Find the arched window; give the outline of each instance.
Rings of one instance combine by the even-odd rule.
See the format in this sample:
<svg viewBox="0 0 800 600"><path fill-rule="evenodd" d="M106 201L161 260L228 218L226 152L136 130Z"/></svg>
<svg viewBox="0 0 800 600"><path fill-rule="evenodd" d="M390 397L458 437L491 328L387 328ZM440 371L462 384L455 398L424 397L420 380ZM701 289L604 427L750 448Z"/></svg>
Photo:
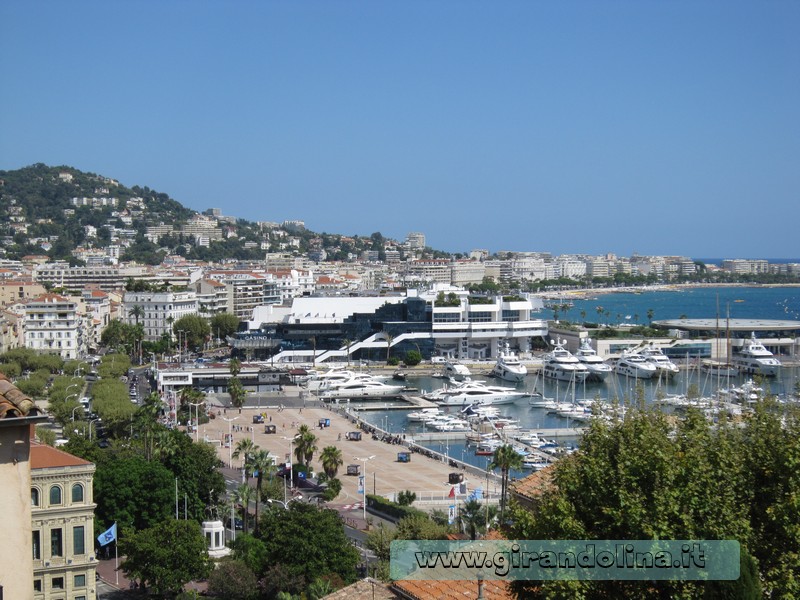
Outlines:
<svg viewBox="0 0 800 600"><path fill-rule="evenodd" d="M60 487L55 485L50 488L50 505L60 505L62 502L62 491Z"/></svg>
<svg viewBox="0 0 800 600"><path fill-rule="evenodd" d="M72 486L72 503L84 502L84 490L82 484L77 483Z"/></svg>
<svg viewBox="0 0 800 600"><path fill-rule="evenodd" d="M39 506L39 490L36 488L31 488L31 504L34 508Z"/></svg>

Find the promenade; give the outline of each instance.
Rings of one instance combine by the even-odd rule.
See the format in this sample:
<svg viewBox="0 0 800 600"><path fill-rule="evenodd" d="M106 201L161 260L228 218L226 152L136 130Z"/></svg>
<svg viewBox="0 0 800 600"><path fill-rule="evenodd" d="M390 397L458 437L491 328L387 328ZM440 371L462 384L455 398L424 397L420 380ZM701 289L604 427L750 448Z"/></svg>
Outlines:
<svg viewBox="0 0 800 600"><path fill-rule="evenodd" d="M301 425L306 424L317 437L317 450L311 464L315 472L323 472L319 458L324 446L335 446L341 450L344 462L337 475L343 485L342 491L332 503L349 505L361 502L364 497L357 492L358 477L346 475L348 465L358 464L366 475L367 493L391 497L398 492L409 489L417 494L417 504L440 504L444 507L453 502L449 495L453 486L448 483L448 475L453 472L462 472L470 492L476 488L499 494L499 481L492 475L487 486L485 473L472 468L465 468L457 461L441 461L434 452L431 457L415 452L408 463L397 462L397 453L409 450L401 443L390 443L373 438L372 434L362 431L361 441L349 441L346 433L360 430L354 416L338 414L316 399L303 402L297 393L258 399L248 398L249 404L260 404L260 407L246 407L240 411L230 408L214 408L215 415L220 410L220 415L198 429L197 438L219 444L217 451L221 460L232 468L241 469L243 458L231 459L232 451L239 440L249 438L261 448L269 450L278 464L283 463L294 448L291 441ZM233 437L232 448L225 447L224 439L229 430ZM257 414L265 415L264 424L253 424L253 417ZM211 404L228 401L225 394L217 398L210 398ZM319 428L319 419L330 419L330 427ZM265 434L266 425L275 425L276 434ZM403 442L402 436L397 436L396 441Z"/></svg>

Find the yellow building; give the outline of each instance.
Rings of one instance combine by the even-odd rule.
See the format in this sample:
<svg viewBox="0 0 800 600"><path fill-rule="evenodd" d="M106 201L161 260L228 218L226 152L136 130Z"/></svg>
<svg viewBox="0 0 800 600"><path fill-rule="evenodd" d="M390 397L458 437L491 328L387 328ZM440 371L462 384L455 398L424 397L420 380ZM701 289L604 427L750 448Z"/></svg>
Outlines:
<svg viewBox="0 0 800 600"><path fill-rule="evenodd" d="M33 443L30 450L33 571L34 600L94 600L96 596L96 561L94 551L94 526L93 477L95 465L58 449Z"/></svg>

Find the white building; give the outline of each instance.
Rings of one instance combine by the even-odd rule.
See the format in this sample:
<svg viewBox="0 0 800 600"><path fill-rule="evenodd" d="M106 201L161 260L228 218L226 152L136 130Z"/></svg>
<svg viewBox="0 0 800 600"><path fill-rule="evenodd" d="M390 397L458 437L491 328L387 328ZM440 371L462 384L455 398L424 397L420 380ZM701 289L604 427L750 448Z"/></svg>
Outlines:
<svg viewBox="0 0 800 600"><path fill-rule="evenodd" d="M123 299L123 320L128 324L141 323L144 328L145 339L149 341L158 341L166 332L171 335L173 323L184 316L198 313L198 302L194 292L150 292L126 292Z"/></svg>
<svg viewBox="0 0 800 600"><path fill-rule="evenodd" d="M25 346L36 351L58 354L65 359L75 359L81 357L85 352L85 341L83 337L83 324L78 314L77 304L69 299L55 294L44 294L28 304L25 309L24 329L25 333Z"/></svg>

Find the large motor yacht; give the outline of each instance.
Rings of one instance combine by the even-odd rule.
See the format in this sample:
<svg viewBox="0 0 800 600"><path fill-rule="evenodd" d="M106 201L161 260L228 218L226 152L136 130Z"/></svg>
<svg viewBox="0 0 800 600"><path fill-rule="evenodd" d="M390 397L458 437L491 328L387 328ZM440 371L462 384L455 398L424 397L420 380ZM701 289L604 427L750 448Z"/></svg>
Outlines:
<svg viewBox="0 0 800 600"><path fill-rule="evenodd" d="M554 347L552 351L544 357L544 364L543 373L545 377L556 380L574 382L581 382L585 381L589 374L588 368L575 356L564 347L565 343L562 339L554 343Z"/></svg>
<svg viewBox="0 0 800 600"><path fill-rule="evenodd" d="M738 368L740 372L748 374L755 374L765 376L776 376L782 365L778 359L758 341L753 333L750 339L744 344L739 352L734 354L731 358L732 364Z"/></svg>
<svg viewBox="0 0 800 600"><path fill-rule="evenodd" d="M452 360L448 360L445 364L443 371L444 376L452 380L461 381L470 379L471 373L468 367Z"/></svg>
<svg viewBox="0 0 800 600"><path fill-rule="evenodd" d="M589 338L584 338L581 345L580 349L575 353L575 357L588 369L587 381L603 382L612 371L612 367L603 360L592 347Z"/></svg>
<svg viewBox="0 0 800 600"><path fill-rule="evenodd" d="M490 375L506 381L517 383L523 380L527 372L527 368L520 361L516 354L510 348L509 344L506 342L503 348L500 352L496 363L491 372Z"/></svg>
<svg viewBox="0 0 800 600"><path fill-rule="evenodd" d="M639 354L656 367L656 375L660 377L671 377L678 373L679 369L663 352L660 348L651 343L646 347L639 351Z"/></svg>
<svg viewBox="0 0 800 600"><path fill-rule="evenodd" d="M650 379L656 375L656 366L648 361L642 356L636 352L625 352L617 362L614 368L615 372L620 375L642 379Z"/></svg>
<svg viewBox="0 0 800 600"><path fill-rule="evenodd" d="M468 381L440 389L422 397L438 404L446 406L467 406L472 404L478 406L489 405L510 404L527 395L512 388L488 385L475 381Z"/></svg>

